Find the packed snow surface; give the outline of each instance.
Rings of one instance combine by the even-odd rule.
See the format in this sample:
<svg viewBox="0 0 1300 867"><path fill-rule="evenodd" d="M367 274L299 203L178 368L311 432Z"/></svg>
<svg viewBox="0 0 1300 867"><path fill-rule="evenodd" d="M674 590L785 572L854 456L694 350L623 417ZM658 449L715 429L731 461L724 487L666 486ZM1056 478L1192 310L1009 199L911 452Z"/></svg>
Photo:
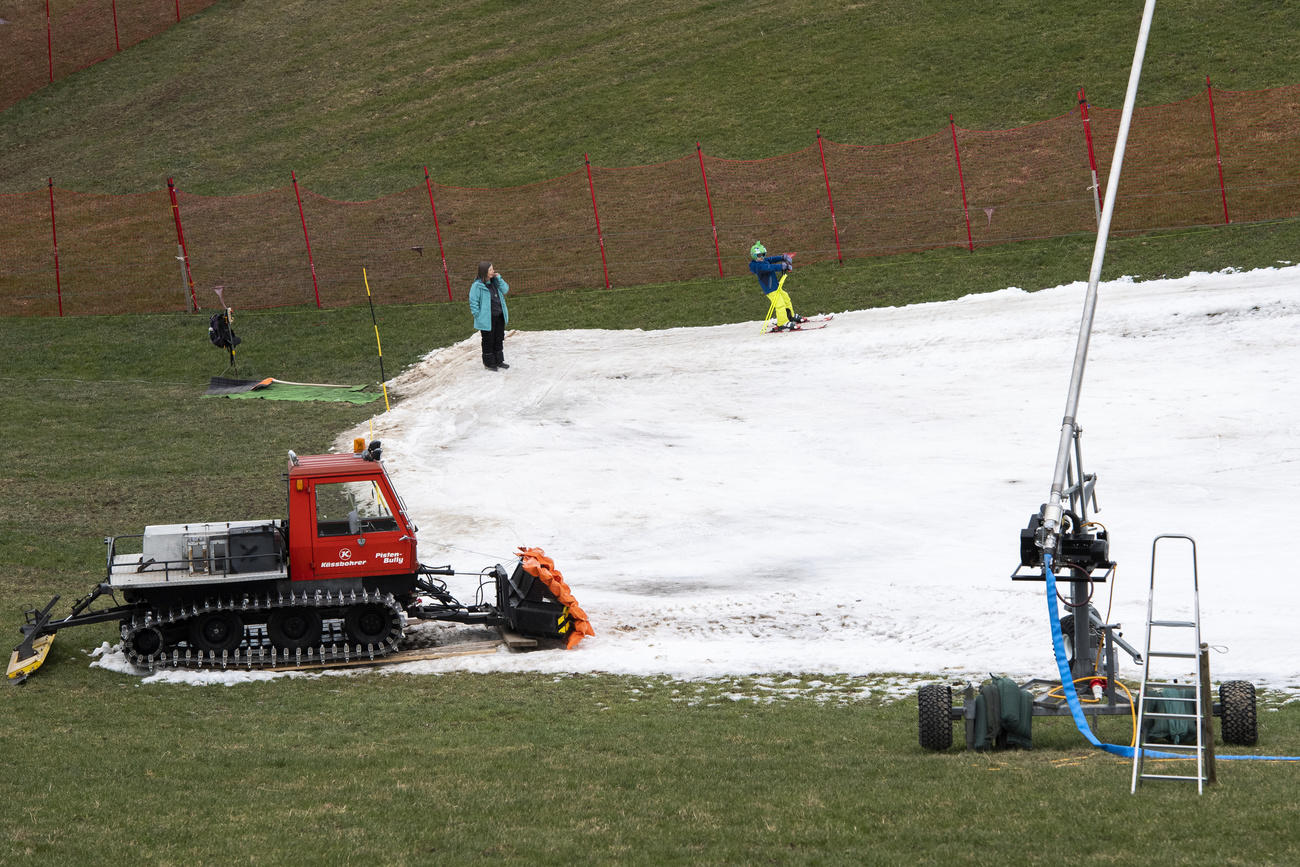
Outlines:
<svg viewBox="0 0 1300 867"><path fill-rule="evenodd" d="M743 674L903 674L1050 676L1055 672L1043 582L1010 580L1019 559L1019 531L1048 498L1087 285L1078 283L1031 293L1013 288L942 303L840 313L825 330L765 336L757 323L663 330L511 332L505 345L510 370L487 372L478 359L478 335L431 353L388 385L401 399L370 423L339 437L340 449L356 434L383 440L385 465L420 529L420 561L472 572L512 558L517 545L540 546L554 559L597 631L574 651L509 652L406 664L404 671L487 670L630 673L688 679ZM1123 279L1101 285L1078 414L1084 470L1098 475L1096 518L1110 533L1116 580L1096 586L1093 604L1141 650L1155 536L1181 533L1195 540L1203 639L1213 647L1212 676L1291 690L1300 685L1300 651L1294 634L1300 584L1291 572L1300 470L1300 266L1139 282ZM1156 548L1157 618L1188 613L1193 576L1189 542L1170 538ZM456 577L448 586L464 602L474 599L476 577ZM170 673L189 682L269 675ZM1138 677L1137 667L1123 657L1120 676Z"/></svg>

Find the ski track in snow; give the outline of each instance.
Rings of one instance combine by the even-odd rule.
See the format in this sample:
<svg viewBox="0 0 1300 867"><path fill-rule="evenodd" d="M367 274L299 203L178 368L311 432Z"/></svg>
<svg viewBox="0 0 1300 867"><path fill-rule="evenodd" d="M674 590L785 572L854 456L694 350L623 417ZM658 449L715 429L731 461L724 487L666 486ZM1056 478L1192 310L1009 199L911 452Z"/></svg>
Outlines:
<svg viewBox="0 0 1300 867"><path fill-rule="evenodd" d="M597 631L577 649L489 655L404 664L389 671L499 670L664 675L685 679L750 674L907 674L982 679L990 671L1024 677L1055 673L1042 582L1012 582L1020 532L1049 491L1086 285L1079 283L1029 294L1014 288L940 303L842 313L823 331L764 337L758 323L666 330L510 332L505 345L511 369L493 374L481 368L477 335L432 353L389 383L394 409L339 437L340 450L360 435L382 439L386 466L420 529L420 561L471 571L510 560L517 545L542 546L555 560ZM1300 690L1300 656L1289 629L1300 591L1285 569L1297 509L1292 483L1300 473L1300 267L1141 282L1122 279L1101 286L1079 408L1085 471L1098 474L1096 518L1108 528L1119 571L1114 586L1099 585L1094 602L1141 649L1153 537L1161 533L1186 533L1197 540L1203 639L1222 652L1211 655L1212 676ZM1173 544L1161 549L1157 614L1173 616L1190 596L1190 562ZM225 682L264 675L185 672L152 677L184 682ZM473 600L478 580L458 575L448 586L463 601ZM1138 678L1138 668L1122 656L1121 677Z"/></svg>

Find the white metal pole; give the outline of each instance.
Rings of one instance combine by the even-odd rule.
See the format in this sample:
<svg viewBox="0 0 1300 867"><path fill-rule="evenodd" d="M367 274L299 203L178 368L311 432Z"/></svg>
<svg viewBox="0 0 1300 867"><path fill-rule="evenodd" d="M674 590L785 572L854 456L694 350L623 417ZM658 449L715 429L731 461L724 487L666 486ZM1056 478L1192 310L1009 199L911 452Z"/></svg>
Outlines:
<svg viewBox="0 0 1300 867"><path fill-rule="evenodd" d="M1096 240L1059 443L1053 479L1043 523L1046 533L1043 547L1049 550L1055 547L1057 531L1065 508L1064 493L1070 448L1076 429L1076 416L1096 305L1098 288L1136 95L1156 1L1146 0L1123 108Z"/></svg>

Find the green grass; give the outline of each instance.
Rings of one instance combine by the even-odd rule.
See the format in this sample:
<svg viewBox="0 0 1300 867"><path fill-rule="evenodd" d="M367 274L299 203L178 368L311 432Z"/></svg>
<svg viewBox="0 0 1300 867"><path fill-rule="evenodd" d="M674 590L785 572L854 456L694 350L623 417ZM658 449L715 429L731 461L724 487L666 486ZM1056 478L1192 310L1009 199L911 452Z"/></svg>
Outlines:
<svg viewBox="0 0 1300 867"><path fill-rule="evenodd" d="M931 754L916 746L914 705L869 695L879 678L840 679L845 690L825 702L830 687L801 679L801 699L764 701L766 682L751 678L683 684L657 678L478 675L329 677L223 687L142 686L132 677L99 671L33 682L6 698L7 741L22 758L0 785L5 805L0 857L6 863L101 864L105 852L127 852L143 863L357 863L777 863L987 863L991 852L1008 852L1015 863L1076 857L1126 863L1159 855L1167 863L1290 863L1300 856L1300 843L1289 828L1294 769L1274 764L1220 762L1219 782L1198 799L1190 785L1150 784L1128 796L1129 763L1083 747L1066 721L1038 722L1033 752ZM1272 744L1300 740L1300 705L1266 702L1265 723ZM1127 721L1105 720L1101 735L1124 742Z"/></svg>
<svg viewBox="0 0 1300 867"><path fill-rule="evenodd" d="M1296 859L1296 840L1282 827L1292 799L1294 765L1221 764L1219 784L1198 800L1188 787L1165 784L1128 797L1129 764L1088 748L1066 720L1038 721L1033 753L977 754L929 754L917 746L915 701L887 701L897 690L888 677L808 678L772 701L762 678L676 683L658 677L466 675L293 678L226 688L141 684L138 678L88 667L87 652L116 634L105 624L62 633L43 669L24 686L0 688L0 754L8 769L0 785L0 863L98 863L112 850L152 863L285 862L306 851L313 863L351 863L365 858L398 864L466 862L799 863L981 862L1006 847L1028 860L1085 857L1117 861L1182 851L1184 863L1281 863ZM101 579L104 535L137 532L147 523L281 515L284 450L317 451L377 407L204 399L200 391L226 360L207 340L203 316L163 315L0 319L0 341L17 348L3 376L0 526L0 611L12 629L25 609L61 592L67 604ZM1091 246L1081 238L976 251L935 253L799 270L797 297L822 310L934 301L1015 284L1028 289L1083 278ZM370 384L378 375L368 309L258 311L239 314L242 371L291 379ZM551 293L521 297L511 310L519 327L661 327L754 319L762 302L748 281L738 279L613 292ZM1107 271L1153 277L1198 268L1263 266L1297 244L1300 224L1289 222L1115 240ZM378 310L390 376L429 350L471 334L464 305L428 304ZM1300 704L1275 694L1262 700L1260 753L1300 753ZM1102 737L1127 744L1127 720L1108 719Z"/></svg>
<svg viewBox="0 0 1300 867"><path fill-rule="evenodd" d="M1003 129L1072 112L1080 85L1097 106L1120 107L1142 4L1119 8L1085 2L979 4L898 0L835 4L806 0L677 0L664 4L390 0L284 0L272 4L226 0L96 66L60 80L0 114L0 192L38 190L51 175L62 189L118 193L160 189L170 175L193 195L241 194L286 186L292 169L309 188L333 198L361 200L412 187L426 164L437 182L463 186L512 186L581 170L584 152L598 165L625 167L688 155L699 140L711 155L736 159L763 158L808 147L817 128L834 141L882 145L944 130L950 112L968 129ZM1206 74L1222 89L1256 89L1295 83L1292 25L1285 4L1256 0L1235 3L1189 0L1156 13L1140 93L1143 106L1180 100L1203 91Z"/></svg>
<svg viewBox="0 0 1300 867"><path fill-rule="evenodd" d="M1291 826L1295 765L1222 763L1219 784L1199 799L1186 786L1149 786L1130 799L1127 764L1086 747L1066 720L1039 721L1033 753L928 755L917 746L915 702L890 700L891 678L799 678L792 695L758 702L771 692L761 678L679 683L655 677L485 675L308 677L226 687L166 686L88 666L87 652L115 636L109 624L64 633L43 670L22 687L0 687L0 862L7 863L390 863L985 863L1008 851L1010 860L1280 864L1300 860ZM804 146L813 127L840 141L883 142L929 133L953 110L966 128L1012 126L1065 112L1079 83L1098 104L1119 105L1137 16L1085 4L847 4L724 2L604 5L590 15L553 3L256 3L228 0L106 63L75 74L0 114L0 191L37 189L48 174L66 188L123 192L157 188L167 174L184 175L189 191L229 195L282 186L291 166L329 196L361 199L410 185L410 171L426 162L443 182L499 186L571 171L582 150L605 166L674 158L700 138L720 157L762 157ZM316 452L377 408L202 398L203 386L226 363L197 315L0 318L6 362L0 374L0 630L16 627L23 609L62 593L66 604L101 580L104 535L138 532L146 523L281 515L284 451ZM793 291L802 309L840 310L934 301L1016 285L1029 290L1087 278L1092 239L1076 237L800 268ZM1255 89L1292 82L1294 71L1276 4L1191 2L1157 17L1142 94L1146 104L1185 97L1210 73L1221 88ZM638 288L522 295L511 302L512 328L650 328L756 320L763 302L748 278ZM237 311L241 372L296 380L373 383L379 376L368 309ZM1300 220L1112 239L1104 276L1178 276L1193 270L1271 266L1300 250ZM390 377L431 349L471 336L463 303L380 307L378 315ZM1272 694L1262 698L1260 753L1300 753L1300 703ZM1102 737L1127 743L1126 720L1104 720Z"/></svg>

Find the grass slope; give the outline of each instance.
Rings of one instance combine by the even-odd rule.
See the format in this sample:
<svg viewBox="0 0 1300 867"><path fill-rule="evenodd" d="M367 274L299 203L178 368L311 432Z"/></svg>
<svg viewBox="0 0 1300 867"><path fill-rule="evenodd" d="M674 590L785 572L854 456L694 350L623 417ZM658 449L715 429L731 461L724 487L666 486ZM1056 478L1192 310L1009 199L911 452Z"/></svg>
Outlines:
<svg viewBox="0 0 1300 867"><path fill-rule="evenodd" d="M747 160L808 147L817 128L834 141L879 145L941 131L951 112L966 129L1002 129L1071 112L1079 85L1097 106L1121 106L1141 3L1119 7L1076 0L987 4L897 0L836 4L805 0L675 0L661 4L419 0L282 0L273 4L225 0L101 64L67 77L0 114L0 192L39 190L51 175L62 189L120 193L159 189L171 175L191 194L238 194L286 186L292 168L307 187L333 198L361 200L417 185L426 163L436 181L463 186L511 186L580 170L585 152L599 165L624 166L678 158L700 141L715 156ZM1223 89L1256 89L1295 82L1290 20L1285 4L1254 0L1232 3L1190 0L1156 14L1140 95L1142 105L1179 100L1202 91L1207 73Z"/></svg>
<svg viewBox="0 0 1300 867"><path fill-rule="evenodd" d="M1038 725L1034 753L926 755L917 745L914 703L887 701L888 678L795 679L791 697L766 702L772 686L757 678L685 685L649 678L448 675L297 678L225 689L151 685L87 666L86 651L115 635L107 625L62 635L45 669L22 688L0 688L0 863L98 864L118 852L149 863L394 863L796 863L983 862L1006 850L1031 860L1156 858L1176 863L1288 863L1300 858L1290 825L1293 766L1223 764L1220 784L1198 800L1185 787L1153 787L1127 798L1128 765L1087 749L1064 721ZM832 12L810 3L601 4L589 15L541 3L226 2L145 44L61 82L0 115L0 189L30 189L52 173L62 186L117 191L157 188L159 176L182 174L207 193L232 193L279 185L292 165L337 196L361 198L406 185L409 166L429 161L446 180L497 186L568 170L575 151L591 148L605 165L673 157L698 136L725 156L763 156L803 144L813 125L842 140L885 141L927 131L954 105L966 126L1003 126L1061 112L1056 102L1084 82L1094 100L1118 102L1136 18L1078 4L1005 4L978 17L962 4L857 4ZM314 452L376 408L211 399L199 395L225 358L206 342L206 320L181 314L0 320L6 363L0 375L0 629L55 592L71 601L101 579L104 535L137 532L147 523L280 515L285 449ZM938 300L1015 285L1031 290L1086 277L1091 239L1069 238L968 252L953 250L799 270L793 290L803 309L837 310ZM1255 88L1287 82L1271 4L1190 3L1157 19L1148 100L1178 99L1208 69L1223 87ZM511 307L518 327L659 327L757 319L763 303L748 279L520 297ZM241 371L287 379L360 383L378 378L367 309L240 312ZM1106 276L1271 265L1300 248L1300 222L1115 239ZM461 304L380 308L378 316L390 373L472 332ZM1267 696L1261 722L1262 752L1300 753L1300 704ZM1102 736L1125 742L1123 720L1108 720Z"/></svg>

